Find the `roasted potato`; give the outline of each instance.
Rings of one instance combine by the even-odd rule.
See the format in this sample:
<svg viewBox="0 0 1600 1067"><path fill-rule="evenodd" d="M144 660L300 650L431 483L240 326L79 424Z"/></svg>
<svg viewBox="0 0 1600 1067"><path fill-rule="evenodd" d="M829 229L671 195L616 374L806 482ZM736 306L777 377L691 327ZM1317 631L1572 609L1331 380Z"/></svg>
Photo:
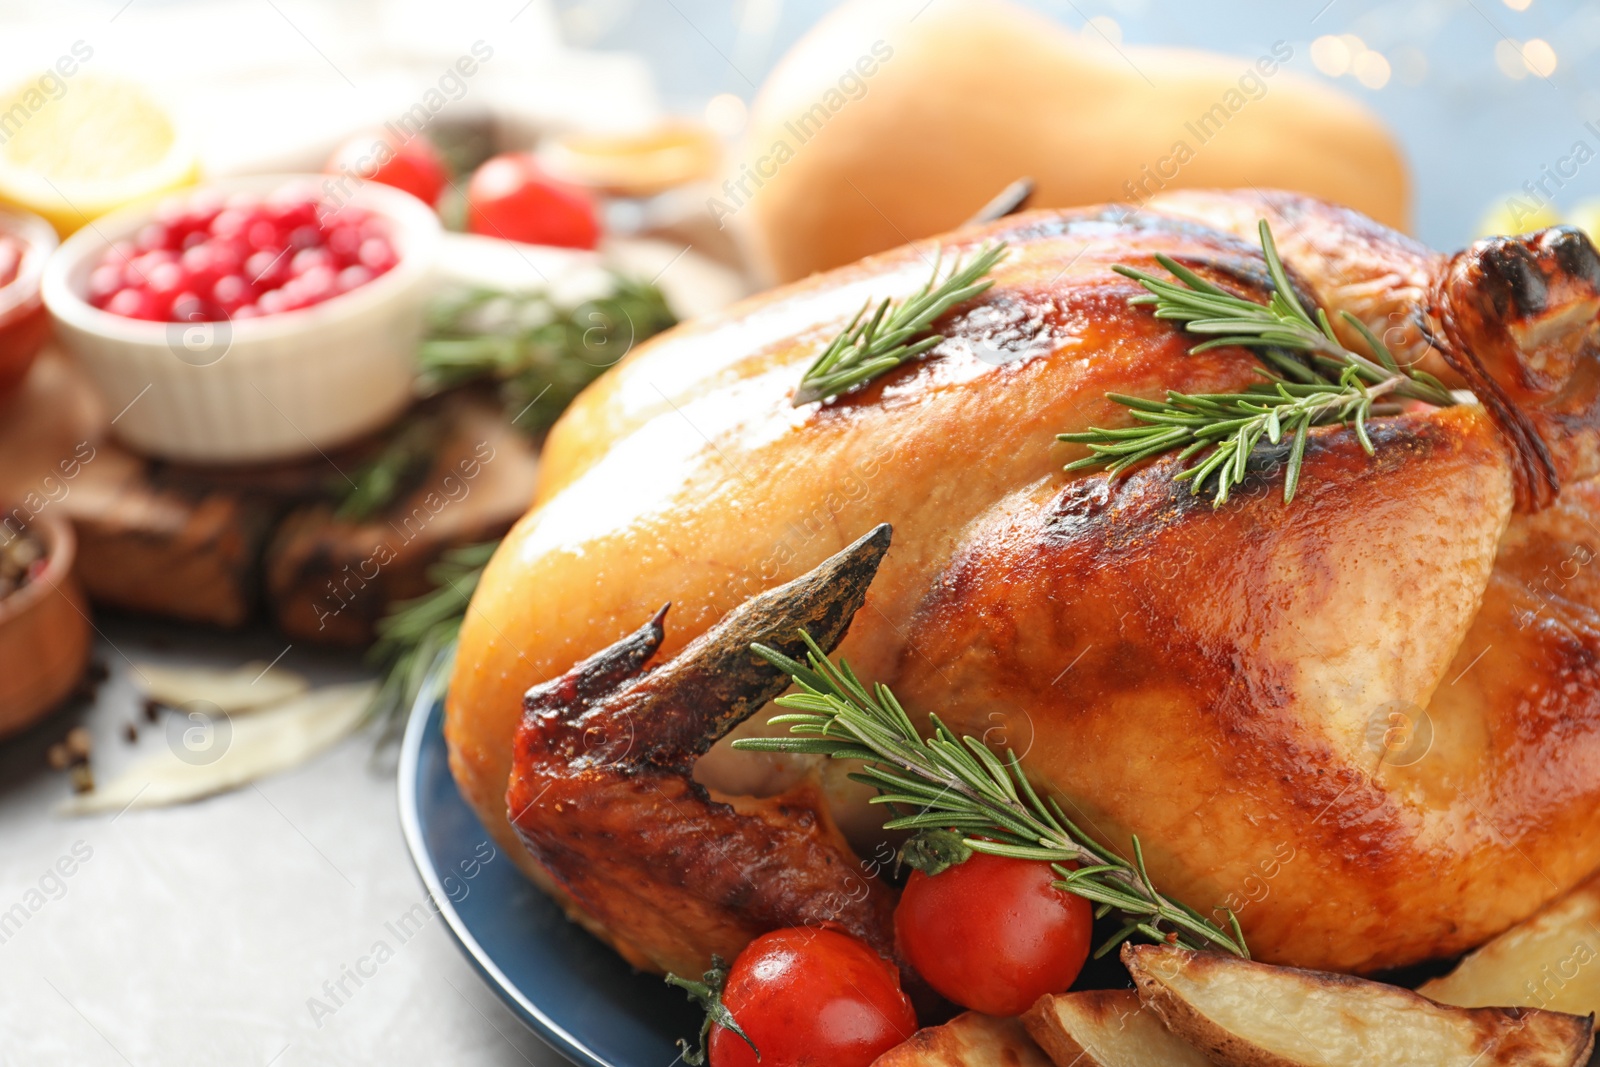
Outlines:
<svg viewBox="0 0 1600 1067"><path fill-rule="evenodd" d="M1528 1008L1461 1008L1444 1006L1400 988L1353 977L1272 966L1217 953L1205 953L1164 945L1125 945L1122 954L1143 1002L1163 1018L1169 1029L1224 1067L1343 1067L1354 1064L1380 1064L1389 1067L1574 1067L1585 1064L1593 1043L1592 1018Z"/></svg>
<svg viewBox="0 0 1600 1067"><path fill-rule="evenodd" d="M1096 990L1041 997L1021 1018L1027 1031L1058 1067L1210 1067L1212 1061L1169 1032L1159 1017L1141 1004L1138 994L1130 990Z"/></svg>
<svg viewBox="0 0 1600 1067"><path fill-rule="evenodd" d="M1600 1012L1600 877L1596 877L1471 953L1448 975L1425 983L1417 992L1441 1003L1470 1007L1508 1005L1587 1014Z"/></svg>
<svg viewBox="0 0 1600 1067"><path fill-rule="evenodd" d="M876 1059L872 1067L1051 1067L1050 1061L1029 1036L1019 1019L997 1017L967 1011L945 1024L921 1029L907 1040Z"/></svg>

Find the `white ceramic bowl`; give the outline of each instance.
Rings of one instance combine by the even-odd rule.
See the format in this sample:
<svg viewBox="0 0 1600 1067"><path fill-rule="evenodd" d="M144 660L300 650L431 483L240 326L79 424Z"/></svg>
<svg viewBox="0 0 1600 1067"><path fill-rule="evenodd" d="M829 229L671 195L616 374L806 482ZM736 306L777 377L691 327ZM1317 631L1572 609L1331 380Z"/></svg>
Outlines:
<svg viewBox="0 0 1600 1067"><path fill-rule="evenodd" d="M312 307L229 323L164 323L130 319L94 308L85 299L89 275L112 243L132 236L153 217L158 201L135 205L99 219L64 242L46 266L41 290L59 338L95 379L116 419L112 431L132 448L151 455L195 463L253 463L298 457L342 444L388 422L410 401L424 306L442 231L436 214L415 197L384 185L368 181L347 200L388 220L399 261L394 268L365 285ZM320 188L324 176L272 174L207 183L208 190L265 194L302 181Z"/></svg>

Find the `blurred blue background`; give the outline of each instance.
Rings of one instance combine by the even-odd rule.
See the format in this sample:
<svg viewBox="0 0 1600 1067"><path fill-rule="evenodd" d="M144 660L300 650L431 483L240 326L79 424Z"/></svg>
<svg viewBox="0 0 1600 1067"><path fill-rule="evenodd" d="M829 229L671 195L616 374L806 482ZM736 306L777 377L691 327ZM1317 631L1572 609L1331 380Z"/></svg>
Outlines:
<svg viewBox="0 0 1600 1067"><path fill-rule="evenodd" d="M496 56L451 113L493 112L505 144L522 145L555 128L639 125L665 111L696 118L718 115L723 133L734 135L739 114L783 52L831 8L831 0L56 0L48 4L0 0L0 84L50 64L76 38L94 47L93 70L129 74L162 94L202 140L203 162L215 173L319 163L351 130L399 112L475 39L490 43ZM1486 210L1532 182L1545 181L1542 197L1563 210L1600 194L1600 162L1589 161L1560 178L1553 171L1580 141L1600 155L1600 3L1569 0L1242 0L1228 4L1182 0L1019 0L1080 34L1124 44L1189 47L1254 58L1281 38L1295 49L1288 68L1336 85L1376 110L1399 136L1414 176L1414 217L1418 234L1437 247L1456 246L1476 235Z"/></svg>
<svg viewBox="0 0 1600 1067"><path fill-rule="evenodd" d="M1295 47L1290 69L1337 84L1378 112L1397 134L1406 152L1414 179L1414 218L1419 236L1438 247L1454 247L1473 237L1486 209L1543 177L1558 209L1600 195L1600 159L1586 163L1559 185L1545 175L1582 140L1600 155L1600 134L1584 127L1591 120L1600 132L1600 4L1531 0L1429 0L1198 3L1187 0L1115 0L1107 3L1031 0L1027 4L1072 29L1100 30L1126 43L1199 48L1245 56L1259 55L1281 38ZM647 57L668 107L697 114L712 95L728 92L747 100L786 48L833 5L815 0L556 0L562 34L576 47L633 51Z"/></svg>

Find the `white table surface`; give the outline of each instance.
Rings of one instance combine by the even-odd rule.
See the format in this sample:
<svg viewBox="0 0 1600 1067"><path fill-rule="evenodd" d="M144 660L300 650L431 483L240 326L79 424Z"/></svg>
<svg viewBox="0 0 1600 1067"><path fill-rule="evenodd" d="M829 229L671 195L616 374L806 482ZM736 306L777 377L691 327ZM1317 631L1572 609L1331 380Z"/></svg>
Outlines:
<svg viewBox="0 0 1600 1067"><path fill-rule="evenodd" d="M294 770L219 797L177 807L67 819L53 810L70 793L67 776L45 767L45 749L79 719L95 734L95 771L104 780L138 753L166 743L159 728L143 728L137 746L122 737L126 722L142 721L127 661L238 664L283 652L284 640L266 632L222 637L128 620L100 620L98 655L112 671L91 710L80 716L67 713L0 747L0 912L41 899L27 895L44 881L44 901L15 932L0 932L0 1065L36 1067L353 1064L552 1065L566 1063L519 1022L469 968L436 914L402 945L387 928L426 897L400 836L393 762L374 767L372 736L360 734ZM357 987L331 1015L312 1013L311 997L331 1003L323 988L383 940L395 953ZM363 677L359 659L291 647L280 662L321 684ZM57 883L46 876L74 847L85 860Z"/></svg>

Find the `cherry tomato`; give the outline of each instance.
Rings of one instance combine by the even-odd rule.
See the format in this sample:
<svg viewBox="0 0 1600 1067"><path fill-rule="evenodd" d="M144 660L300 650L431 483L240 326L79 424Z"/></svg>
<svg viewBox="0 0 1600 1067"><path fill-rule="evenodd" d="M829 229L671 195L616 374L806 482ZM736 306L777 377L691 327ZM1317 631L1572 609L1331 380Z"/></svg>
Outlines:
<svg viewBox="0 0 1600 1067"><path fill-rule="evenodd" d="M722 995L723 1003L761 1053L758 1067L867 1067L881 1054L910 1037L918 1029L915 1011L900 987L897 970L858 939L826 928L793 928L771 932L753 940L735 959ZM733 1031L714 1025L709 1042L710 1067L757 1067L758 1061L750 1046Z"/></svg>
<svg viewBox="0 0 1600 1067"><path fill-rule="evenodd" d="M376 181L407 192L433 206L448 182L448 171L441 155L428 138L420 134L403 140L384 130L357 135L341 146L330 159L324 169L327 174L353 174L362 179Z"/></svg>
<svg viewBox="0 0 1600 1067"><path fill-rule="evenodd" d="M530 154L509 152L486 161L472 176L467 189L468 210L467 229L473 233L529 243L593 250L601 234L595 207L590 195L581 188L549 177Z"/></svg>
<svg viewBox="0 0 1600 1067"><path fill-rule="evenodd" d="M897 942L906 960L934 989L960 1005L988 1014L1008 1016L1021 1014L1045 993L1064 992L1076 978L1088 955L1094 921L1089 901L1052 887L1055 874L1047 863L976 854L934 876L912 871L894 916Z"/></svg>

